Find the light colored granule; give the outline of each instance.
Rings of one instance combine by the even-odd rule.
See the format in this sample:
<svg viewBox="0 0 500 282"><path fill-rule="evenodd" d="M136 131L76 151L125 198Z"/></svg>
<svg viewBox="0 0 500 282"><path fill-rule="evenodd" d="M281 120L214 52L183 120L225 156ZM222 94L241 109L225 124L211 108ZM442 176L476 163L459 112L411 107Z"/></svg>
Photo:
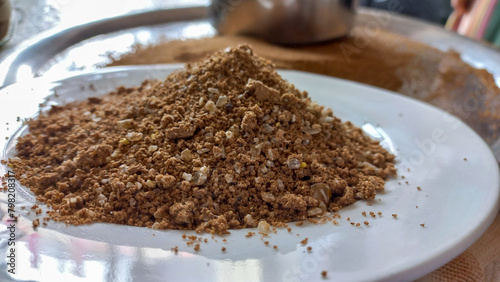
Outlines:
<svg viewBox="0 0 500 282"><path fill-rule="evenodd" d="M257 226L259 231L265 234L269 233L270 229L270 225L265 221L260 221Z"/></svg>
<svg viewBox="0 0 500 282"><path fill-rule="evenodd" d="M216 107L219 108L220 108L226 105L228 101L228 98L226 96L222 95L220 95L216 103Z"/></svg>
<svg viewBox="0 0 500 282"><path fill-rule="evenodd" d="M208 111L209 111L210 114L214 114L216 112L217 108L214 102L210 100L208 101L207 101L204 108Z"/></svg>

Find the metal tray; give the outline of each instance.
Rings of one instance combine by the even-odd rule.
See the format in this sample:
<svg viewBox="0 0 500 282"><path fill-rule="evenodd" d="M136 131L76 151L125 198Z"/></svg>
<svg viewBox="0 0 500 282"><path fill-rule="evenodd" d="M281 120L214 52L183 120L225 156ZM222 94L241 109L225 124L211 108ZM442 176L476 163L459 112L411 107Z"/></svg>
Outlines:
<svg viewBox="0 0 500 282"><path fill-rule="evenodd" d="M111 61L111 56L116 56L132 50L133 46L154 44L164 40L211 37L217 33L211 25L208 19L208 5L209 1L205 1L204 5L181 8L169 8L165 6L147 11L107 18L61 30L50 30L24 42L5 56L0 64L0 85L5 86L20 81L39 76L58 78L82 72L88 72L102 67ZM356 25L367 29L380 28L403 36L412 40L432 46L443 51L454 50L460 53L463 60L476 68L483 68L493 74L496 83L500 86L500 52L495 47L480 43L445 30L439 26L402 16L392 12L361 8L358 14ZM500 162L500 140L491 146L496 157Z"/></svg>

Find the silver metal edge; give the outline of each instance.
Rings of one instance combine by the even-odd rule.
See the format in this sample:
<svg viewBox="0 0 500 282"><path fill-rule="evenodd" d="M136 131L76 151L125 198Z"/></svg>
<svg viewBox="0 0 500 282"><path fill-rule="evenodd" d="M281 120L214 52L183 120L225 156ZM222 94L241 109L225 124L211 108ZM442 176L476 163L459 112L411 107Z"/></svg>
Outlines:
<svg viewBox="0 0 500 282"><path fill-rule="evenodd" d="M55 28L42 33L37 36L22 42L19 47L6 56L0 65L0 82L1 88L17 82L17 75L21 66L29 67L33 75L50 59L59 53L75 44L92 37L95 36L112 32L142 26L159 24L180 21L186 21L207 18L208 14L207 6L198 6L185 8L165 9L135 13L101 20L65 29Z"/></svg>

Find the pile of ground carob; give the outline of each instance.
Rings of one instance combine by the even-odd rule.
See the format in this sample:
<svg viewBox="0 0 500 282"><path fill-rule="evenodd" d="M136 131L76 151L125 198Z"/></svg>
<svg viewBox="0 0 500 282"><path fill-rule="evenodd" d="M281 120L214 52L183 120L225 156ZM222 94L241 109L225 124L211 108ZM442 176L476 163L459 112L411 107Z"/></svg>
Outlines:
<svg viewBox="0 0 500 282"><path fill-rule="evenodd" d="M299 90L279 76L271 63L255 55L249 46L243 45L215 54L170 75L163 81L144 81L140 87L119 89L106 95L55 107L28 121L29 133L17 139L17 157L10 159L10 164L21 182L37 195L37 199L51 207L49 218L71 224L102 222L151 227L157 229L187 229L218 234L226 233L233 228L256 227L260 221L281 227L284 223L319 216L329 211L334 212L361 199L373 199L377 190L384 190L385 179L396 174L393 156L349 122L343 122L329 110L310 101L307 93Z"/></svg>

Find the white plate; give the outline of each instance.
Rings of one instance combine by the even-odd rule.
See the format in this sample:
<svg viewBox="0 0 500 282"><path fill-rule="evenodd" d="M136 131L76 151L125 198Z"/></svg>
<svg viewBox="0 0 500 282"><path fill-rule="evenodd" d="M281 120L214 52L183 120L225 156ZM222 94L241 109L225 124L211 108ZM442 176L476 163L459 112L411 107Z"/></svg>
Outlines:
<svg viewBox="0 0 500 282"><path fill-rule="evenodd" d="M33 195L19 186L16 192L16 210L21 216L16 229L16 275L10 275L5 272L5 256L3 256L0 279L55 281L103 280L126 281L153 281L157 280L180 281L308 281L321 280L321 271L326 270L331 281L410 280L418 278L448 262L467 248L488 228L498 210L499 196L499 169L490 149L474 132L460 121L446 113L426 104L382 90L334 78L293 71L281 71L282 75L300 89L307 90L314 101L332 108L335 114L345 120L350 120L375 138L380 139L385 147L397 155L398 178L386 183L386 192L380 194L371 202L361 201L340 211L339 226L328 222L322 225L306 224L300 227L293 225L291 234L281 229L267 239L270 246L278 245L277 251L263 243L259 236L244 238L249 230L233 230L226 243L219 237L201 234L209 243L201 242L201 249L198 253L181 238L181 234L194 232L166 231L109 224L96 224L84 226L67 226L54 222L34 232L31 227L32 215L25 215L33 202ZM59 97L50 99L49 105L102 94L122 85L128 86L137 85L145 78L161 78L179 66L166 65L107 69L96 73L69 78L55 83L48 83L41 79L10 86L1 91L0 128L1 146L6 148L4 154L12 155L12 141L6 146L4 136L17 127L16 118L33 116L42 100L56 91ZM8 226L6 210L7 193L0 193L3 224ZM2 226L1 253L6 254L8 232ZM313 252L308 253L300 241L307 237ZM362 216L362 211L382 212L382 216ZM179 246L179 252L176 256L170 249ZM350 222L362 223L360 227L351 226ZM223 246L227 248L226 254L220 251ZM28 206L27 210L20 210L22 205Z"/></svg>

